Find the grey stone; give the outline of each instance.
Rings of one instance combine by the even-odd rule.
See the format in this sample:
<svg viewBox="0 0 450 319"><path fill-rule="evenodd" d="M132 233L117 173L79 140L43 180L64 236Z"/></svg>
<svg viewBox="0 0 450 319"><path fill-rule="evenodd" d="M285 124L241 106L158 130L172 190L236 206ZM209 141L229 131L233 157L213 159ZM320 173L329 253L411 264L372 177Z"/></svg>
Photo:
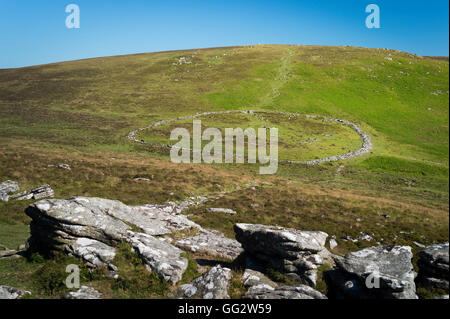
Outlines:
<svg viewBox="0 0 450 319"><path fill-rule="evenodd" d="M175 213L175 205L149 205L130 207L119 202L121 205L111 210L107 211L107 214L124 221L135 225L141 229L147 234L152 235L163 235L172 233L172 231L180 231L194 228L200 230L202 230L201 226L191 221L184 215Z"/></svg>
<svg viewBox="0 0 450 319"><path fill-rule="evenodd" d="M17 251L13 250L1 250L0 253L0 259L3 258L9 257L17 254Z"/></svg>
<svg viewBox="0 0 450 319"><path fill-rule="evenodd" d="M79 290L72 292L67 293L64 297L66 299L81 299L85 300L90 299L101 299L101 293L94 289L94 288L87 286L81 286Z"/></svg>
<svg viewBox="0 0 450 319"><path fill-rule="evenodd" d="M242 245L246 251L258 253L263 253L267 255L277 255L283 257L296 258L300 256L306 251L316 253L324 249L326 240L328 236L326 233L318 231L302 231L273 226L269 226L253 224L235 224L234 229L236 234L236 238Z"/></svg>
<svg viewBox="0 0 450 319"><path fill-rule="evenodd" d="M83 238L79 237L81 238L77 238L75 242L67 245L66 250L68 253L81 258L89 265L96 267L106 267L111 269L116 268L111 262L112 262L116 255L115 249L99 241L87 238Z"/></svg>
<svg viewBox="0 0 450 319"><path fill-rule="evenodd" d="M122 207L120 202L98 198L77 197L66 199L48 199L39 201L29 206L24 212L33 219L30 227L32 237L38 242L49 244L58 248L58 245L52 245L55 241L60 244L72 243L78 237L82 237L94 239L109 245L114 245L124 240L130 227L123 222L108 215L107 212Z"/></svg>
<svg viewBox="0 0 450 319"><path fill-rule="evenodd" d="M419 277L422 282L429 286L446 290L449 291L449 243L442 244L436 244L428 246L423 250L419 254L419 259L418 263L419 269Z"/></svg>
<svg viewBox="0 0 450 319"><path fill-rule="evenodd" d="M226 237L220 232L215 230L203 230L197 235L184 239L179 240L174 244L180 248L194 253L229 259L234 259L242 253L243 251L241 244L237 241Z"/></svg>
<svg viewBox="0 0 450 319"><path fill-rule="evenodd" d="M21 289L8 286L0 285L0 299L19 299L26 295L31 295L31 293L27 291Z"/></svg>
<svg viewBox="0 0 450 319"><path fill-rule="evenodd" d="M19 186L17 182L8 180L1 183L0 184L0 201L5 201L6 203L9 199L9 194L12 193L19 191Z"/></svg>
<svg viewBox="0 0 450 319"><path fill-rule="evenodd" d="M275 288L263 284L250 287L244 296L244 298L249 299L327 299L327 297L318 291L310 287L305 285L293 286L286 286Z"/></svg>
<svg viewBox="0 0 450 319"><path fill-rule="evenodd" d="M11 199L19 200L27 200L34 199L36 200L48 197L52 197L54 196L54 192L52 188L48 185L44 185L39 187L26 191L11 196L10 195Z"/></svg>
<svg viewBox="0 0 450 319"><path fill-rule="evenodd" d="M214 267L208 272L200 277L194 280L190 283L181 286L174 292L174 297L181 298L191 298L214 299L229 299L228 290L229 282L231 278L231 270L227 268L223 268L219 265Z"/></svg>
<svg viewBox="0 0 450 319"><path fill-rule="evenodd" d="M312 285L316 284L318 267L326 262L331 264L330 254L325 247L326 240L328 236L326 233L317 231L302 231L272 226L245 224L235 224L234 229L236 234L236 238L242 245L245 251L258 259L266 262L276 269L287 274L293 280L300 280Z"/></svg>
<svg viewBox="0 0 450 319"><path fill-rule="evenodd" d="M128 241L150 271L155 270L172 284L178 283L187 267L187 260L181 256L182 251L169 243L164 238L158 239L147 234L131 231L131 227L124 223L121 218L131 222L138 222L139 217L147 208L130 207L118 201L97 198L79 197L75 197L63 200L55 199L42 200L31 205L26 209L26 213L33 219L30 226L31 236L27 243L28 247L34 247L51 251L59 250L81 258L89 265L95 267L106 267L112 270L117 270L116 266L111 263L115 256L114 246L123 241ZM179 219L175 218L175 223L167 227L177 227ZM159 210L159 216L170 213ZM170 222L169 216L165 222L168 226ZM150 218L143 223L150 223Z"/></svg>
<svg viewBox="0 0 450 319"><path fill-rule="evenodd" d="M336 240L334 239L330 239L329 244L331 250L333 250L336 246L337 248L338 244Z"/></svg>
<svg viewBox="0 0 450 319"><path fill-rule="evenodd" d="M231 209L223 208L207 208L207 211L213 213L222 213L230 215L235 215L236 213L237 212Z"/></svg>
<svg viewBox="0 0 450 319"><path fill-rule="evenodd" d="M167 281L172 284L175 284L181 280L183 274L187 267L188 263L187 259L182 256L182 251L176 247L164 241L143 233L136 233L129 230L127 240L142 259L149 271L155 270L157 272Z"/></svg>
<svg viewBox="0 0 450 319"><path fill-rule="evenodd" d="M407 246L380 246L367 248L360 251L348 253L344 258L338 258L336 262L338 269L346 274L351 278L356 279L353 283L357 286L359 290L369 290L366 295L374 294L374 297L398 299L417 299L415 292L415 273L411 262L412 256L411 247ZM370 289L365 282L374 283L379 280L380 286ZM345 288L337 282L335 286L337 289L345 292Z"/></svg>
<svg viewBox="0 0 450 319"><path fill-rule="evenodd" d="M265 285L274 288L278 287L278 284L273 281L261 272L251 269L245 269L244 273L243 274L242 279L244 286L249 287L261 285Z"/></svg>

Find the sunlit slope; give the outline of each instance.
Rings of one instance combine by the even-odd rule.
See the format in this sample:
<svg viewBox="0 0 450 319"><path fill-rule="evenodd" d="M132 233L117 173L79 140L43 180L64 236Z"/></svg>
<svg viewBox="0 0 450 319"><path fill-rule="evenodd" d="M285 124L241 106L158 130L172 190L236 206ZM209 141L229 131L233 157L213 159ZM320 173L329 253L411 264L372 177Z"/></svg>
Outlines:
<svg viewBox="0 0 450 319"><path fill-rule="evenodd" d="M129 131L161 119L213 110L243 109L288 111L342 118L357 123L372 136L374 146L373 153L360 159L366 167L392 169L401 160L413 165L448 165L449 77L447 62L389 50L345 47L295 46L246 46L145 54L91 59L18 69L0 70L0 137L6 141L21 140L77 147L128 151L134 148L125 137Z"/></svg>

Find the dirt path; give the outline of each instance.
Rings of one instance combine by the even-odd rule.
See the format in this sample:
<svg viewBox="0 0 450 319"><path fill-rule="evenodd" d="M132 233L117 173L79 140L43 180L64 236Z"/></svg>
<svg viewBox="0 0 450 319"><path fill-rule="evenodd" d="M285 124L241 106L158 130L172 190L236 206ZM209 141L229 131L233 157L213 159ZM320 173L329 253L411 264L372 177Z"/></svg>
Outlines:
<svg viewBox="0 0 450 319"><path fill-rule="evenodd" d="M271 83L271 90L264 96L260 99L260 103L261 107L268 106L272 103L274 99L280 96L280 89L284 86L288 79L290 72L291 68L292 68L290 64L292 57L295 54L293 50L288 49L286 54L281 60L279 68L278 66L278 71L275 77Z"/></svg>

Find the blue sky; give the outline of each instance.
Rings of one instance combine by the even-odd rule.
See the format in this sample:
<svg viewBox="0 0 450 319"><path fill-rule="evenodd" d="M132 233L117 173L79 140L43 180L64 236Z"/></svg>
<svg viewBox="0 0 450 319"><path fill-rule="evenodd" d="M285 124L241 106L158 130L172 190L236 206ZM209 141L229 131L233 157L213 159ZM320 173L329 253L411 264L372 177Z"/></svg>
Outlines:
<svg viewBox="0 0 450 319"><path fill-rule="evenodd" d="M228 0L224 1L132 0L125 1L111 0L0 0L0 68L18 67L93 57L182 49L265 43L276 44L350 45L355 46L390 48L425 55L449 55L449 0L366 0L324 0L318 1L288 0ZM377 4L381 11L381 29L368 29L365 25L366 16L365 7L372 3ZM81 29L68 29L65 25L67 14L64 9L71 3L78 4L81 12Z"/></svg>

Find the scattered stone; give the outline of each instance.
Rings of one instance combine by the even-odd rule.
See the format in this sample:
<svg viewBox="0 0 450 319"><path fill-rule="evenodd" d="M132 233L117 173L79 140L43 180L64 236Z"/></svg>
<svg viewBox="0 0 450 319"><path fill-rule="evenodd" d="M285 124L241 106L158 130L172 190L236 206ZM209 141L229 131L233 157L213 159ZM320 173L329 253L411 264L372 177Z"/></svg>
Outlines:
<svg viewBox="0 0 450 319"><path fill-rule="evenodd" d="M242 245L246 252L258 259L267 262L276 269L284 273L293 280L304 281L311 285L315 285L317 278L317 270L320 265L324 264L325 258L330 264L332 263L330 253L326 250L325 245L328 236L325 232L303 231L279 227L248 224L235 224L234 229L236 234L236 238Z"/></svg>
<svg viewBox="0 0 450 319"><path fill-rule="evenodd" d="M420 248L425 248L426 246L422 244L415 241L413 241L413 244Z"/></svg>
<svg viewBox="0 0 450 319"><path fill-rule="evenodd" d="M449 295L440 295L442 296L437 296L433 298L435 299L441 299L445 300L449 299Z"/></svg>
<svg viewBox="0 0 450 319"><path fill-rule="evenodd" d="M16 288L8 286L0 285L0 300L9 299L19 299L26 295L31 295L31 292Z"/></svg>
<svg viewBox="0 0 450 319"><path fill-rule="evenodd" d="M411 262L412 256L411 247L407 246L392 246L380 246L367 248L356 252L352 252L341 258L336 258L337 269L330 274L337 296L344 298L348 297L353 298L376 298L399 299L417 299L415 292L415 273ZM369 284L375 285L371 290ZM379 288L375 287L379 282Z"/></svg>
<svg viewBox="0 0 450 319"><path fill-rule="evenodd" d="M277 288L273 288L267 285L262 284L250 287L246 294L245 293L244 298L249 299L328 299L325 295L310 287L305 285L293 286L286 286Z"/></svg>
<svg viewBox="0 0 450 319"><path fill-rule="evenodd" d="M94 289L94 288L87 286L81 286L80 289L75 292L71 292L67 293L64 297L64 299L101 299L101 293Z"/></svg>
<svg viewBox="0 0 450 319"><path fill-rule="evenodd" d="M331 250L332 250L338 246L338 244L336 240L332 238L332 239L329 240L329 245Z"/></svg>
<svg viewBox="0 0 450 319"><path fill-rule="evenodd" d="M193 253L203 254L215 257L230 259L234 259L242 253L243 251L241 244L237 241L226 237L220 232L215 230L203 230L198 234L192 237L180 240L175 243L176 246L182 249L189 251Z"/></svg>
<svg viewBox="0 0 450 319"><path fill-rule="evenodd" d="M207 208L207 211L213 213L222 213L230 215L235 215L236 213L237 212L231 209L223 208Z"/></svg>
<svg viewBox="0 0 450 319"><path fill-rule="evenodd" d="M449 243L444 244L437 244L431 245L427 247L419 253L419 259L418 263L419 269L419 280L429 286L446 290L449 291Z"/></svg>
<svg viewBox="0 0 450 319"><path fill-rule="evenodd" d="M34 199L36 200L48 197L52 197L54 196L54 192L52 188L48 184L30 190L15 194L11 196L10 195L11 199L19 200L27 200Z"/></svg>
<svg viewBox="0 0 450 319"><path fill-rule="evenodd" d="M367 241L374 241L375 239L371 235L363 233L364 232L360 232L358 239L360 240Z"/></svg>
<svg viewBox="0 0 450 319"><path fill-rule="evenodd" d="M150 272L154 270L164 277L165 280L174 285L181 279L184 272L188 266L188 262L186 258L182 257L182 251L176 247L164 241L143 233L136 233L129 230L127 241L131 243L135 252L139 254L147 268Z"/></svg>
<svg viewBox="0 0 450 319"><path fill-rule="evenodd" d="M60 168L65 169L71 171L71 167L67 164L61 163L63 164L59 164L57 165L59 169Z"/></svg>
<svg viewBox="0 0 450 319"><path fill-rule="evenodd" d="M12 256L17 254L17 251L13 250L1 250L0 253L0 259L3 258L11 257Z"/></svg>
<svg viewBox="0 0 450 319"><path fill-rule="evenodd" d="M212 268L209 272L189 283L181 286L175 291L174 296L178 298L191 298L214 299L229 299L228 290L229 282L231 278L231 270L227 268L223 268L219 265Z"/></svg>
<svg viewBox="0 0 450 319"><path fill-rule="evenodd" d="M9 200L9 195L7 194L13 193L19 191L19 186L17 182L8 180L7 181L0 183L0 200L6 202Z"/></svg>

